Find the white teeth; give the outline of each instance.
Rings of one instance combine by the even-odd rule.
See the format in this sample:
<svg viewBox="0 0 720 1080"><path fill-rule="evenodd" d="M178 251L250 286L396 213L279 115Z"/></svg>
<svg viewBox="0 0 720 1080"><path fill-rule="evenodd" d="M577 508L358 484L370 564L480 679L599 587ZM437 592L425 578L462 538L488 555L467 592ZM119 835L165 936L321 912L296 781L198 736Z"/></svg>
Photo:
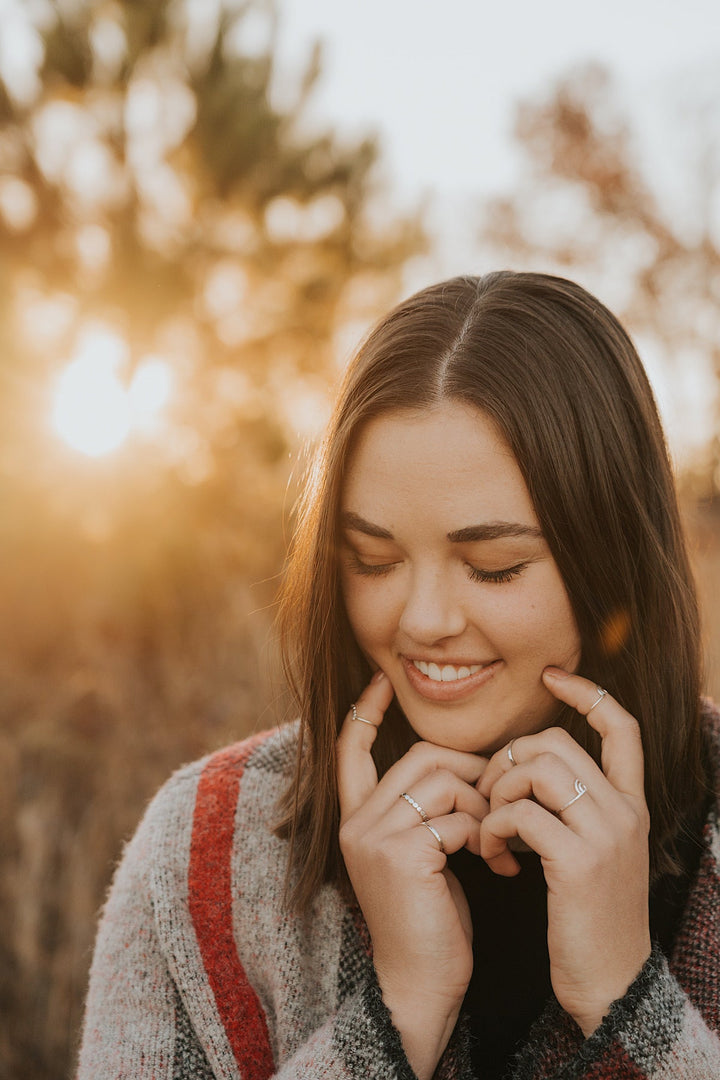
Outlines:
<svg viewBox="0 0 720 1080"><path fill-rule="evenodd" d="M455 667L454 665L446 664L441 667L434 663L430 663L420 660L413 660L412 662L415 667L425 675L434 681L445 682L455 681L466 678L475 673L481 670L483 665L479 664L475 665Z"/></svg>

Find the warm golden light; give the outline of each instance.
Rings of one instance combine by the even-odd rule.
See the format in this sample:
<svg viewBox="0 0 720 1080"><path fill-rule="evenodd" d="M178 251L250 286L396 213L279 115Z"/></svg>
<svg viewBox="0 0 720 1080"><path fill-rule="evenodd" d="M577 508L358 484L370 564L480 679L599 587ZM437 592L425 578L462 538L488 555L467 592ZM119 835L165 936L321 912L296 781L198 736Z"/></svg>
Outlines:
<svg viewBox="0 0 720 1080"><path fill-rule="evenodd" d="M127 391L127 397L131 415L131 424L133 428L148 430L154 426L170 396L172 380L170 368L167 362L157 357L149 356L139 363Z"/></svg>
<svg viewBox="0 0 720 1080"><path fill-rule="evenodd" d="M160 358L148 357L140 362L128 387L122 382L119 372L127 357L127 346L121 338L105 329L92 329L84 335L75 358L62 373L57 384L52 418L56 431L69 446L91 457L98 457L109 453L121 446L133 430L150 430L169 397L171 388L171 376L168 364Z"/></svg>

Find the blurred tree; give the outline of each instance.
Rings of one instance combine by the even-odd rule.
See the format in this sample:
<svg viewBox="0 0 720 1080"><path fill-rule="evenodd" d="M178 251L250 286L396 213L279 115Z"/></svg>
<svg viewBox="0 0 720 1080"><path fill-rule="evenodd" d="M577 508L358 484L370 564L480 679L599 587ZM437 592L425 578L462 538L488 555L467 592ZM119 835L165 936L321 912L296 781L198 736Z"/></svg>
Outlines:
<svg viewBox="0 0 720 1080"><path fill-rule="evenodd" d="M701 361L713 374L720 393L720 154L717 85L714 106L705 111L697 104L685 119L686 133L694 142L684 160L685 214L662 197L661 184L639 166L638 137L606 71L595 65L582 68L559 81L545 99L522 102L517 111L515 133L526 162L522 183L512 194L492 200L481 209L480 242L524 264L589 277L592 286L612 297L612 305L636 335L652 340L653 348L681 378L683 365ZM710 499L720 491L720 421L703 461L696 463L695 488ZM671 124L664 120L665 151L667 155Z"/></svg>
<svg viewBox="0 0 720 1080"><path fill-rule="evenodd" d="M292 448L312 431L327 402L348 325L364 325L395 296L404 262L425 243L418 213L401 219L380 212L374 140L346 145L333 133L311 130L306 106L321 68L318 48L296 73L277 65L278 13L272 0L26 0L7 1L0 26L0 490L2 500L0 580L0 823L0 1076L45 1080L68 1076L76 1039L96 914L121 838L131 831L150 792L177 762L274 720L259 659L266 649L267 616L284 547L281 524ZM140 420L115 455L86 459L60 441L50 424L56 387L71 360L87 383L79 420L91 420L99 407L97 375L109 369L124 392L172 387L168 406L153 422Z"/></svg>

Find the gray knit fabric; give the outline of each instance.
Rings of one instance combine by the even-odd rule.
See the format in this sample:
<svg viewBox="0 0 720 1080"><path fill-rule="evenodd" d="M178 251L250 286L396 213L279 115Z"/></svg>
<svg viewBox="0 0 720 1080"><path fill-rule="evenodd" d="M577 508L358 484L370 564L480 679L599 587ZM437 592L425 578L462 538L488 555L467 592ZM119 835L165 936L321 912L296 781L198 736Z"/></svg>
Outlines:
<svg viewBox="0 0 720 1080"><path fill-rule="evenodd" d="M273 1075L282 1080L412 1080L413 1075L382 999L366 947L361 917L344 903L336 889L325 886L304 918L286 910L282 900L288 847L271 832L276 798L294 764L295 732L291 727L181 769L157 794L125 852L103 914L92 967L77 1080L262 1080ZM533 1029L512 1073L513 1080L603 1080L611 1077L704 1080L720 1076L720 1042L717 1035L720 1007L720 836L715 809L706 829L707 845L672 965L656 950L637 980L588 1041L553 1000ZM232 986L222 953L209 970L191 891L214 889L213 875L202 878L203 854L195 838L202 810L201 786L211 775L210 802L239 769L243 767L230 824L231 933L240 963L260 1006L256 1016L229 1016L219 985ZM446 1080L472 1078L465 1021L461 1021L436 1074ZM201 872L190 875L191 856Z"/></svg>

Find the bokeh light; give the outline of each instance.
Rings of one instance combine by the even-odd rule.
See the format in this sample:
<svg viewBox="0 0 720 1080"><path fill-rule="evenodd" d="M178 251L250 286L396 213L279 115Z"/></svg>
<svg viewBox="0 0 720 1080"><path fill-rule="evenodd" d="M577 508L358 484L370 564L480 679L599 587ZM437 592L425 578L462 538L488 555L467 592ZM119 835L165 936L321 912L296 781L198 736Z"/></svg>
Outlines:
<svg viewBox="0 0 720 1080"><path fill-rule="evenodd" d="M140 361L128 386L121 379L122 367L127 364L128 346L119 336L104 328L93 328L86 331L79 344L76 356L64 370L57 381L52 417L55 430L68 445L89 457L100 457L117 449L126 441L132 430L151 431L169 398L171 390L171 372L167 362L158 357L150 356Z"/></svg>

